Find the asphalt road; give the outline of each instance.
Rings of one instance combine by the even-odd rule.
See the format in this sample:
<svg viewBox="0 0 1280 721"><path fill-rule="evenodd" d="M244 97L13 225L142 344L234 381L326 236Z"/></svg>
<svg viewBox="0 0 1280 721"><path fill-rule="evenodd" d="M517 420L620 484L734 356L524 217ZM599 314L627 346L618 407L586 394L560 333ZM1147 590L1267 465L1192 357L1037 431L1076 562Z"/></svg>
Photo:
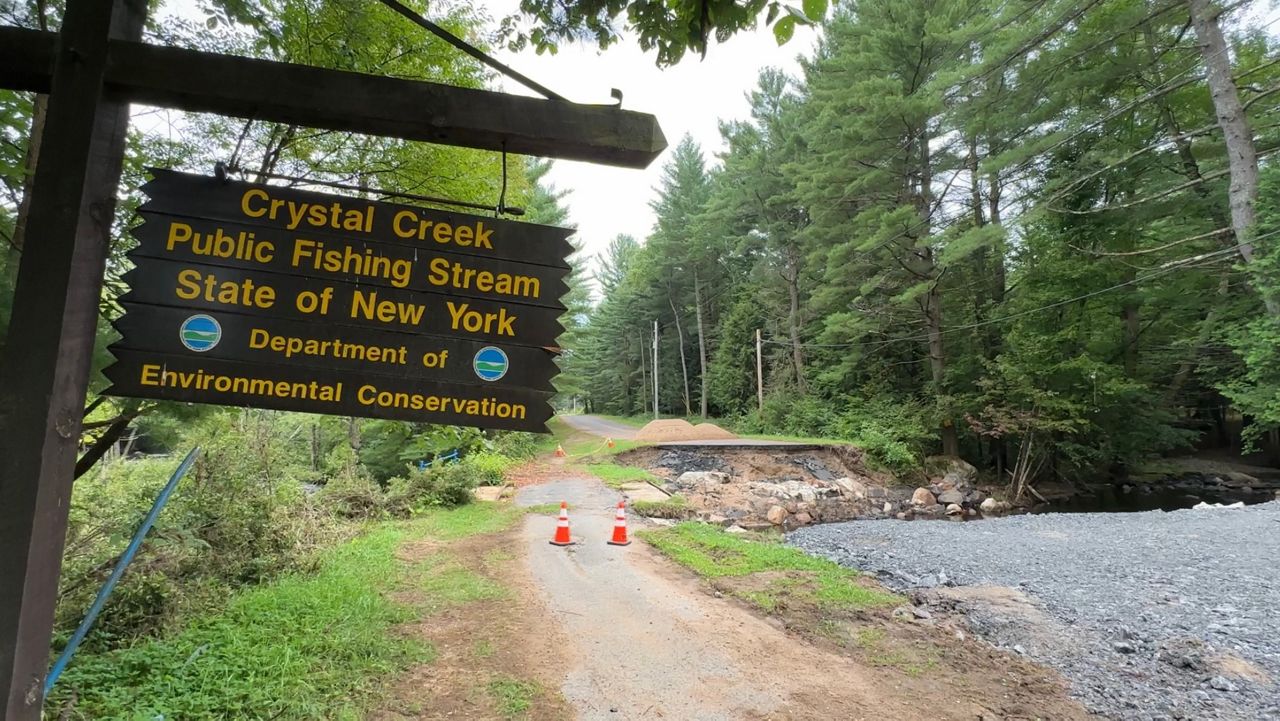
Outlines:
<svg viewBox="0 0 1280 721"><path fill-rule="evenodd" d="M633 440L638 430L632 426L615 421L592 415L562 415L558 417L567 425L576 430L601 437L606 437L618 440Z"/></svg>
<svg viewBox="0 0 1280 721"><path fill-rule="evenodd" d="M594 415L561 415L560 419L573 429L600 437L618 440L634 440L639 429L635 427ZM665 441L654 444L662 446L707 446L725 448L783 447L796 449L813 447L814 444L762 439L743 438L737 439L697 440L685 441Z"/></svg>

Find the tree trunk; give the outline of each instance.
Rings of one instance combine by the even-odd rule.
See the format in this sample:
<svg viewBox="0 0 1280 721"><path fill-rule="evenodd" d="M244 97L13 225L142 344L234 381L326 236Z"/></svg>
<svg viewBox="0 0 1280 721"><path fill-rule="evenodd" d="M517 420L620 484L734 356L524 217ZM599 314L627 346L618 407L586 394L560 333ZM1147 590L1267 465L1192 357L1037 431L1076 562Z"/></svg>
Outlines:
<svg viewBox="0 0 1280 721"><path fill-rule="evenodd" d="M347 428L348 442L351 450L358 453L361 447L360 423L358 418L353 417L347 417Z"/></svg>
<svg viewBox="0 0 1280 721"><path fill-rule="evenodd" d="M705 421L708 416L708 407L707 392L708 388L707 369L707 358L701 297L699 280L695 270L694 277L695 303L699 349L700 375L700 417Z"/></svg>
<svg viewBox="0 0 1280 721"><path fill-rule="evenodd" d="M674 300L669 290L668 295L669 303L672 309L675 325L677 332L677 340L681 366L683 386L683 398L686 416L692 416L691 396L690 398L687 365L682 330L679 318L679 314L674 303Z"/></svg>
<svg viewBox="0 0 1280 721"><path fill-rule="evenodd" d="M1230 172L1229 198L1232 226L1241 257L1248 263L1253 261L1254 249L1250 241L1256 222L1256 205L1259 183L1259 169L1255 142L1232 74L1231 59L1218 21L1221 11L1211 0L1189 0L1190 15L1207 71L1207 80L1218 123L1223 132ZM1263 294L1264 303L1270 315L1280 315L1280 302Z"/></svg>
<svg viewBox="0 0 1280 721"><path fill-rule="evenodd" d="M786 256L786 269L784 277L788 287L789 303L788 323L797 392L802 395L808 392L804 374L805 361L803 347L800 336L799 279L800 270L799 265L798 249L793 246L788 246Z"/></svg>
<svg viewBox="0 0 1280 721"><path fill-rule="evenodd" d="M1136 302L1129 300L1124 303L1121 312L1123 327L1123 350L1122 355L1125 372L1128 378L1136 378L1138 366L1138 338L1140 331L1140 311Z"/></svg>

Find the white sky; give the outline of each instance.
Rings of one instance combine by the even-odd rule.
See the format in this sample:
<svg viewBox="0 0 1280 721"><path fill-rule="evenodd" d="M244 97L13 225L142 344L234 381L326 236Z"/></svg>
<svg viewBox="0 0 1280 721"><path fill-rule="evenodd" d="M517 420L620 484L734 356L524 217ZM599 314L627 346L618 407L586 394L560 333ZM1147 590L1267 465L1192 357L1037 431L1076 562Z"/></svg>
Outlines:
<svg viewBox="0 0 1280 721"><path fill-rule="evenodd" d="M612 104L611 87L623 92L623 108L656 114L670 147L645 170L621 169L578 162L556 161L548 179L560 189L571 191L565 200L579 231L576 240L590 256L601 252L618 233L628 233L643 241L655 221L648 203L655 198L663 166L673 148L687 132L701 145L708 162L714 162L714 154L723 148L717 121L744 118L750 113L746 94L754 87L760 70L771 65L798 74L797 55L810 53L816 41L816 30L800 27L791 41L780 48L767 28L740 35L710 49L705 60L689 54L679 65L661 71L655 66L655 53L644 53L635 40L623 40L602 53L593 45L562 46L556 55L536 55L532 49L517 54L503 51L494 56L523 74L575 102ZM513 12L519 0L495 0L487 5L492 15L497 19ZM514 81L503 79L502 89L511 93L532 94Z"/></svg>

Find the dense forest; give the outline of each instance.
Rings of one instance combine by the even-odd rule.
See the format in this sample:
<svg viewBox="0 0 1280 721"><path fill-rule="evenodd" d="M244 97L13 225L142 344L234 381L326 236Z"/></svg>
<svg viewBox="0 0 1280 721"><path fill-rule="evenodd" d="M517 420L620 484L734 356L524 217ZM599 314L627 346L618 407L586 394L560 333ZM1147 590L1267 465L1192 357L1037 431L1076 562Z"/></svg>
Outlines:
<svg viewBox="0 0 1280 721"><path fill-rule="evenodd" d="M1271 448L1280 413L1278 258L1280 168L1267 157L1280 145L1280 65L1276 37L1259 4L1137 0L1001 2L864 0L837 7L798 77L768 69L750 96L750 119L721 122L725 150L712 158L687 137L670 156L655 204L656 224L647 239L619 236L597 260L598 300L569 348L579 370L571 374L592 410L623 414L652 414L653 333L658 321L658 410L665 414L731 417L747 429L839 437L861 444L883 463L911 465L928 453L956 453L995 471L1015 468L1072 479L1119 471L1162 454L1205 448ZM756 408L756 329L762 332L764 401Z"/></svg>

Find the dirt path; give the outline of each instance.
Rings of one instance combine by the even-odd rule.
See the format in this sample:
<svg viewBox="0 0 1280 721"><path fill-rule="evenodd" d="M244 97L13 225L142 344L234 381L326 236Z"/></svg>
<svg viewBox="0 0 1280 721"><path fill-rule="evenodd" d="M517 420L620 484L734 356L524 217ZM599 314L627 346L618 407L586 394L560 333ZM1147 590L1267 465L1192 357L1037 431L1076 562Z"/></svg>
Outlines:
<svg viewBox="0 0 1280 721"><path fill-rule="evenodd" d="M534 515L526 520L523 533L528 566L551 616L561 624L570 647L562 694L583 720L696 719L703 721L750 719L920 719L919 709L881 688L851 660L798 641L775 626L729 601L709 596L694 579L660 558L642 541L627 547L607 546L617 494L592 480L565 480L522 489L516 502L526 505L569 501L573 536L580 544L566 549L550 545L555 517Z"/></svg>

